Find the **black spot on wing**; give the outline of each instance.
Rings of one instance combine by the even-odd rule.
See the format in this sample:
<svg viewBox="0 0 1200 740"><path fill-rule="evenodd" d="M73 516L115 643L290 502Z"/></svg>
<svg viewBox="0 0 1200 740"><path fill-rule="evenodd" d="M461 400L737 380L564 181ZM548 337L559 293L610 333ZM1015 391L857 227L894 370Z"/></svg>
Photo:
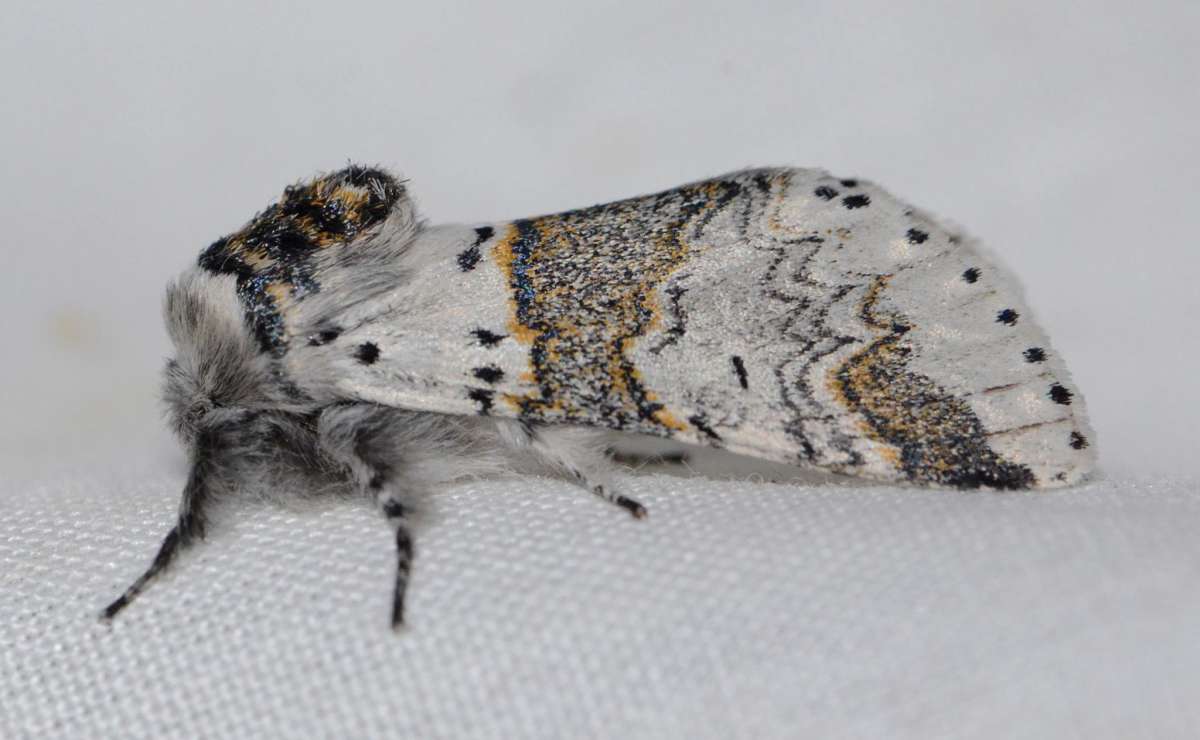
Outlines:
<svg viewBox="0 0 1200 740"><path fill-rule="evenodd" d="M858 181L854 179L843 179L839 182L845 187L850 188L854 188L858 186Z"/></svg>
<svg viewBox="0 0 1200 740"><path fill-rule="evenodd" d="M507 335L497 334L489 330L482 328L478 328L470 332L482 346L491 347L496 345L508 336Z"/></svg>
<svg viewBox="0 0 1200 740"><path fill-rule="evenodd" d="M477 409L479 415L488 415L493 406L494 391L485 389L472 388L468 390L468 397L479 405Z"/></svg>
<svg viewBox="0 0 1200 740"><path fill-rule="evenodd" d="M1019 316L1019 313L1012 309L1004 309L997 314L996 321L1011 326L1015 325Z"/></svg>
<svg viewBox="0 0 1200 740"><path fill-rule="evenodd" d="M707 423L707 419L701 415L694 415L689 418L689 422L710 439L716 442L722 441L720 435Z"/></svg>
<svg viewBox="0 0 1200 740"><path fill-rule="evenodd" d="M380 355L379 347L374 342L367 342L358 346L354 355L356 360L365 365L370 365L377 361Z"/></svg>
<svg viewBox="0 0 1200 740"><path fill-rule="evenodd" d="M1036 363L1043 362L1046 358L1044 350L1039 347L1032 347L1025 350L1023 354L1026 361L1030 363Z"/></svg>
<svg viewBox="0 0 1200 740"><path fill-rule="evenodd" d="M1048 396L1056 403L1063 405L1070 405L1074 394L1071 391L1060 384L1055 383L1050 386Z"/></svg>
<svg viewBox="0 0 1200 740"><path fill-rule="evenodd" d="M473 374L476 378L484 381L490 384L494 384L502 379L504 375L504 371L500 368L494 365L473 368Z"/></svg>
<svg viewBox="0 0 1200 740"><path fill-rule="evenodd" d="M457 261L461 271L468 272L474 269L481 259L481 253L479 247L494 235L494 229L490 226L483 226L475 228L476 237L474 242L470 247L458 254Z"/></svg>
<svg viewBox="0 0 1200 740"><path fill-rule="evenodd" d="M481 258L481 253L477 246L473 245L457 255L457 262L459 267L462 272L468 272L474 269L477 265Z"/></svg>
<svg viewBox="0 0 1200 740"><path fill-rule="evenodd" d="M1089 444L1088 441L1084 435L1077 431L1072 431L1070 435L1070 445L1073 449L1080 450L1087 448Z"/></svg>
<svg viewBox="0 0 1200 740"><path fill-rule="evenodd" d="M744 364L743 360L740 356L734 355L731 360L740 385L742 389L748 389L748 374Z"/></svg>
<svg viewBox="0 0 1200 740"><path fill-rule="evenodd" d="M839 195L839 191L827 186L820 186L813 191L815 195L827 201L831 200Z"/></svg>
<svg viewBox="0 0 1200 740"><path fill-rule="evenodd" d="M494 234L494 229L490 226L483 226L475 228L476 240L473 246L478 247L491 238Z"/></svg>
<svg viewBox="0 0 1200 740"><path fill-rule="evenodd" d="M909 243L916 245L924 243L928 238L928 233L924 231L915 228L911 228L906 232L906 237Z"/></svg>
<svg viewBox="0 0 1200 740"><path fill-rule="evenodd" d="M964 271L962 275L963 280L968 283L976 283L981 274L980 269L972 267Z"/></svg>
<svg viewBox="0 0 1200 740"><path fill-rule="evenodd" d="M856 209L868 206L871 202L869 196L861 194L844 197L842 202L846 209Z"/></svg>
<svg viewBox="0 0 1200 740"><path fill-rule="evenodd" d="M308 346L322 346L330 343L336 340L340 335L340 329L334 328L323 330L310 336L308 342Z"/></svg>

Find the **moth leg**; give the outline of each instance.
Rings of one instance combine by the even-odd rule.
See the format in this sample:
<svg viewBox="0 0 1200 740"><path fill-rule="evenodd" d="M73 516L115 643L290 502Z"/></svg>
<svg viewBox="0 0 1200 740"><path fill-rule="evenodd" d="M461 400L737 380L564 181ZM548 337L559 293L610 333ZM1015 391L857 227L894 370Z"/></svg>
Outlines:
<svg viewBox="0 0 1200 740"><path fill-rule="evenodd" d="M566 467L567 472L582 486L595 495L626 510L636 519L645 519L648 515L648 511L645 506L633 499L617 492L610 486L594 480L588 477L586 473L574 467Z"/></svg>
<svg viewBox="0 0 1200 740"><path fill-rule="evenodd" d="M318 423L318 433L323 449L348 468L358 489L371 498L393 528L397 562L394 584L391 622L393 629L398 630L404 625L404 602L414 556L414 545L406 517L407 511L402 501L386 444L380 441L386 439L388 409L363 404L333 407L323 411Z"/></svg>
<svg viewBox="0 0 1200 740"><path fill-rule="evenodd" d="M689 460L689 456L684 452L670 452L646 454L620 450L610 447L605 451L605 455L610 459L620 464L635 468L639 468L650 465L679 465L686 464Z"/></svg>
<svg viewBox="0 0 1200 740"><path fill-rule="evenodd" d="M570 430L562 431L536 427L526 422L505 422L501 429L503 438L514 448L531 450L541 461L561 470L580 485L595 495L626 510L636 519L644 519L648 514L647 509L637 501L618 492L606 481L597 479L587 471L596 466L589 459L589 448L572 439Z"/></svg>
<svg viewBox="0 0 1200 740"><path fill-rule="evenodd" d="M404 602L414 554L413 540L406 519L406 510L403 504L391 493L386 490L386 485L381 483L376 494L376 501L380 509L393 529L396 549L397 565L393 589L393 597L391 623L393 629L398 630L404 626Z"/></svg>
<svg viewBox="0 0 1200 740"><path fill-rule="evenodd" d="M202 432L197 439L193 452L193 463L183 493L177 522L166 535L151 565L115 600L101 612L101 621L109 622L138 596L154 580L171 565L180 551L188 548L197 539L203 539L205 534L205 508L211 496L209 480L214 468L218 441L214 433Z"/></svg>

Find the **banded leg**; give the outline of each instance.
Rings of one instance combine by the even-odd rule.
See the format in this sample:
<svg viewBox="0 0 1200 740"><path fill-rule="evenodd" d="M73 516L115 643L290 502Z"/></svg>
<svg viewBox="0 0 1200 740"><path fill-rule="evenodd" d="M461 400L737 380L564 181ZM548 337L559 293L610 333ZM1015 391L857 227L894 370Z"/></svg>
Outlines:
<svg viewBox="0 0 1200 740"><path fill-rule="evenodd" d="M636 519L644 519L648 514L647 509L637 501L618 492L608 483L590 476L587 469L594 467L588 460L588 454L581 446L572 444L563 434L535 427L527 422L503 422L502 437L512 446L519 449L525 448L530 450L542 461L561 470L580 485L595 495L626 510Z"/></svg>
<svg viewBox="0 0 1200 740"><path fill-rule="evenodd" d="M390 416L394 416L389 409L363 404L356 404L330 408L323 412L318 422L318 433L323 449L347 468L360 491L369 496L393 528L397 562L394 584L391 622L393 629L399 630L404 624L404 602L414 556L414 545L406 517L407 511L401 499L396 473L391 460L395 453L388 449L386 433Z"/></svg>
<svg viewBox="0 0 1200 740"><path fill-rule="evenodd" d="M145 588L173 563L178 553L205 536L205 508L210 497L209 478L213 471L219 440L214 432L202 432L198 437L192 452L193 460L188 480L183 491L177 522L168 532L150 566L116 599L103 610L100 616L102 621L109 622L143 592Z"/></svg>
<svg viewBox="0 0 1200 740"><path fill-rule="evenodd" d="M586 488L595 495L626 510L636 519L645 519L648 515L648 511L642 504L631 498L617 492L607 485L594 481L581 471L574 468L567 468L568 473L576 479L580 485Z"/></svg>
<svg viewBox="0 0 1200 740"><path fill-rule="evenodd" d="M413 540L405 519L406 511L404 506L396 499L381 490L377 499L381 510L393 528L396 548L397 566L394 583L391 623L393 630L399 630L404 624L404 602L414 554Z"/></svg>

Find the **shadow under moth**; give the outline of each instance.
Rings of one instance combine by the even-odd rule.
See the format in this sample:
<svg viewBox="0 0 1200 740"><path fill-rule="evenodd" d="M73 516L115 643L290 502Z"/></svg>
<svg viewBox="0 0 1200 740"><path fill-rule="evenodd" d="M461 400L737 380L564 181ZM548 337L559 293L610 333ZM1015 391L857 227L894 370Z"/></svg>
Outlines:
<svg viewBox="0 0 1200 740"><path fill-rule="evenodd" d="M166 290L165 319L176 352L165 369L165 399L173 426L189 451L190 467L178 516L148 570L102 613L106 621L123 609L186 548L205 535L206 514L220 498L238 495L359 495L370 499L392 527L397 559L391 623L400 627L414 549L408 525L412 497L465 477L548 470L641 519L647 510L613 486L603 448L611 432L653 435L775 461L881 481L955 488L1023 489L1072 485L1094 469L1094 452L1081 396L1009 277L972 242L866 181L835 178L817 169L742 170L662 192L556 214L480 225L427 225L419 219L403 182L380 169L354 166L292 186L240 230L215 242Z"/></svg>

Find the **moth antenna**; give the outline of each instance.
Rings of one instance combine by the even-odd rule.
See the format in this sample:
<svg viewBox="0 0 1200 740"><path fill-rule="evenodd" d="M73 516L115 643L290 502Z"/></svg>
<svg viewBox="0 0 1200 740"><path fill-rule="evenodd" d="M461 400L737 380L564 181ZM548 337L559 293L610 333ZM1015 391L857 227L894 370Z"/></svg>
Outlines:
<svg viewBox="0 0 1200 740"><path fill-rule="evenodd" d="M166 535L151 565L115 600L101 612L101 621L109 622L145 590L149 583L170 566L179 551L191 545L197 537L204 538L204 524L203 507L208 498L207 476L210 470L216 441L212 433L203 433L197 441L193 455L194 461L182 497L178 521Z"/></svg>

